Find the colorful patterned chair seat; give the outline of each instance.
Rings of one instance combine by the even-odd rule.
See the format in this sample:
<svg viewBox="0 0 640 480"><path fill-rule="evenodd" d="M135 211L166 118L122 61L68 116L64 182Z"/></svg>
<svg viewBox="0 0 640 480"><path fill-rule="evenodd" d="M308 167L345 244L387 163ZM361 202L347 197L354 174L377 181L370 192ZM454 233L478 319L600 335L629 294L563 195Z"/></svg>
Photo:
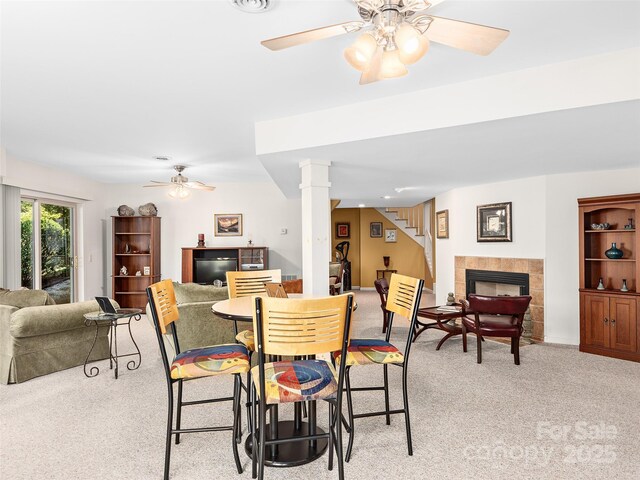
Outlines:
<svg viewBox="0 0 640 480"><path fill-rule="evenodd" d="M392 344L383 340L373 339L352 339L349 345L347 355L347 366L373 364L386 364L390 363L397 364L402 364L404 361L404 355ZM341 356L340 352L334 352L334 357L339 365Z"/></svg>
<svg viewBox="0 0 640 480"><path fill-rule="evenodd" d="M244 330L236 335L235 339L242 344L251 352L255 352L255 343L254 332L251 330Z"/></svg>
<svg viewBox="0 0 640 480"><path fill-rule="evenodd" d="M250 368L248 352L245 346L237 344L224 344L188 350L177 355L171 366L171 379L179 379L194 378L224 374L246 373Z"/></svg>
<svg viewBox="0 0 640 480"><path fill-rule="evenodd" d="M324 360L299 360L295 361L282 361L264 364L266 381L265 390L267 404L274 404L324 399L331 397L337 390L337 375L332 365ZM255 366L251 371L255 384L260 385L259 367ZM259 396L261 389L257 389Z"/></svg>

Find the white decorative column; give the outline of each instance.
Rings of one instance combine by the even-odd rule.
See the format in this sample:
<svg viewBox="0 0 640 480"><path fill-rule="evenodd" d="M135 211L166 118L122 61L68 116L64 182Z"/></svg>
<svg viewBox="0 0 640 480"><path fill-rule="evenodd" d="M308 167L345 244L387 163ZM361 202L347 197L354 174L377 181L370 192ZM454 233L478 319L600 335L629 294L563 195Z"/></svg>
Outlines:
<svg viewBox="0 0 640 480"><path fill-rule="evenodd" d="M301 171L301 182L300 187L302 195L301 207L302 211L302 251L303 293L315 296L327 296L329 292L329 265L331 253L330 235L331 229L329 189L331 185L329 181L329 171L330 161L314 160L304 160L299 164Z"/></svg>

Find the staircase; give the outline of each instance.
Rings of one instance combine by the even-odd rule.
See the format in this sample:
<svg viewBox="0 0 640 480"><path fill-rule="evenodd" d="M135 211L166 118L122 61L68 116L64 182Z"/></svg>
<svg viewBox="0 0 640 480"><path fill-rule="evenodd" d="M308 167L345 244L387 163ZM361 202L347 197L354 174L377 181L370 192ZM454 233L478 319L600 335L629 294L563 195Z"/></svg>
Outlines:
<svg viewBox="0 0 640 480"><path fill-rule="evenodd" d="M413 207L386 208L385 213L395 213L396 221L402 221L406 222L405 229L414 229L414 235L419 237L424 236L424 226L425 220L424 216L425 212L424 203L421 203Z"/></svg>
<svg viewBox="0 0 640 480"><path fill-rule="evenodd" d="M424 247L425 258L431 278L433 278L434 268L433 241L430 230L432 211L432 202L425 202L412 207L404 207L386 208L382 213L397 226L404 229L406 233L418 243Z"/></svg>

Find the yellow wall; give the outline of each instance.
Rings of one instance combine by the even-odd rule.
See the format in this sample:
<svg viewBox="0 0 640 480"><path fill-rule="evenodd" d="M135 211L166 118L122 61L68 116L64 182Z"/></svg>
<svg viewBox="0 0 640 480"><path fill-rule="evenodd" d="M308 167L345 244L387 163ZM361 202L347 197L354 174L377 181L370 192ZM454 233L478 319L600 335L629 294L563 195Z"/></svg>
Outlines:
<svg viewBox="0 0 640 480"><path fill-rule="evenodd" d="M361 269L360 264L361 251L360 244L361 239L360 228L360 208L345 208L343 209L337 208L332 211L332 246L331 259L335 262L335 246L339 243L346 240L350 242L350 248L348 258L351 263L351 282L352 286L360 286L361 277L360 274ZM350 222L350 238L336 238L336 224L342 222Z"/></svg>
<svg viewBox="0 0 640 480"><path fill-rule="evenodd" d="M377 269L384 269L383 256L390 256L390 269L396 269L398 273L424 279L426 267L423 247L408 236L402 229L398 228L378 211L371 208L365 208L360 211L361 237L361 243L360 247L361 257L360 286L365 287L373 287ZM383 222L383 235L384 229L393 228L397 230L397 243L388 243L382 238L371 238L369 234L370 222Z"/></svg>
<svg viewBox="0 0 640 480"><path fill-rule="evenodd" d="M337 208L332 211L332 259L335 259L335 245L343 240L350 241L349 259L351 262L352 286L373 287L377 269L384 269L382 256L390 256L390 269L396 269L399 273L419 278L424 278L427 271L423 247L408 236L402 229L398 228L374 208ZM383 233L385 228L395 228L397 232L397 243L385 243L384 238L370 238L370 222L383 222ZM349 239L336 239L336 227L337 222L350 222L351 231Z"/></svg>

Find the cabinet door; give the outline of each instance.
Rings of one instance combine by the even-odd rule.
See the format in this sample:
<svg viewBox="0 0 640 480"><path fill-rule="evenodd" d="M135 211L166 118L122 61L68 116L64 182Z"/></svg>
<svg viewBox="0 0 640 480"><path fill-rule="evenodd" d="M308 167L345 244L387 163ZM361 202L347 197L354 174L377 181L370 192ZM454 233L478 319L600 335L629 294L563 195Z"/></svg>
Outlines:
<svg viewBox="0 0 640 480"><path fill-rule="evenodd" d="M637 352L637 334L636 303L635 298L612 298L610 300L610 347L617 350L632 352Z"/></svg>
<svg viewBox="0 0 640 480"><path fill-rule="evenodd" d="M585 295L585 316L586 344L590 346L609 347L609 297L597 295Z"/></svg>

